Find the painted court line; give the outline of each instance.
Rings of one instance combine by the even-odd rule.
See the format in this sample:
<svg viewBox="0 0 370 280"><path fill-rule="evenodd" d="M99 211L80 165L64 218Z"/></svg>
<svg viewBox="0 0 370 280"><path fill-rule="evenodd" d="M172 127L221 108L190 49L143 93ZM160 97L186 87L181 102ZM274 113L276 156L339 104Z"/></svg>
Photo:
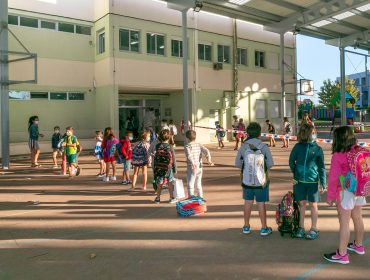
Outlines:
<svg viewBox="0 0 370 280"><path fill-rule="evenodd" d="M311 269L300 275L293 279L296 280L303 280L324 269L329 266L334 264L335 263L326 262L324 263L320 263L315 266ZM370 237L364 241L364 245L366 245L370 243Z"/></svg>

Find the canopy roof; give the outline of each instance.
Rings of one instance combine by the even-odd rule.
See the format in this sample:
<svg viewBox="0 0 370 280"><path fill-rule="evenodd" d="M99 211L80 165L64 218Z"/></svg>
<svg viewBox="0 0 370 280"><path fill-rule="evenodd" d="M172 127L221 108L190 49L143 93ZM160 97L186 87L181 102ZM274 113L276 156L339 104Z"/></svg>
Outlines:
<svg viewBox="0 0 370 280"><path fill-rule="evenodd" d="M278 33L293 32L322 39L328 44L340 47L352 46L360 49L370 50L370 0L293 0L207 0L203 1L191 1L194 3L202 4L202 10L222 15L263 25L265 30ZM180 5L191 0L167 0L167 2Z"/></svg>

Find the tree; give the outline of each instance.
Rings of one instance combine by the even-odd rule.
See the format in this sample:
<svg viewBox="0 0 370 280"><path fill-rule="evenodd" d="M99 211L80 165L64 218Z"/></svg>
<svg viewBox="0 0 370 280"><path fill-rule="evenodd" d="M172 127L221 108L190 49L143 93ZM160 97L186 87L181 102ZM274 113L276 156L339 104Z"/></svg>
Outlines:
<svg viewBox="0 0 370 280"><path fill-rule="evenodd" d="M329 108L334 105L335 106L339 105L335 102L337 104L333 104L333 99L334 101L335 97L340 89L340 84L337 82L332 81L329 79L323 81L323 86L320 87L320 91L318 94L319 99L319 103Z"/></svg>
<svg viewBox="0 0 370 280"><path fill-rule="evenodd" d="M346 80L346 92L348 92L352 97L353 99L354 97L355 101L357 101L359 97L359 91L355 85L355 80Z"/></svg>

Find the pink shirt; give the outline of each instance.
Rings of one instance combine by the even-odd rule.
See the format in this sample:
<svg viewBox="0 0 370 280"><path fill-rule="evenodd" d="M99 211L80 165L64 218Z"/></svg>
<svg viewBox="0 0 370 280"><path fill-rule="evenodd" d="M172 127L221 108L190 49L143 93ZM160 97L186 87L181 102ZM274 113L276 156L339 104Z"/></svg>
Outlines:
<svg viewBox="0 0 370 280"><path fill-rule="evenodd" d="M333 154L331 161L331 167L329 173L328 185L327 196L327 200L329 201L333 201L335 200L340 201L341 185L339 179L340 175L346 176L348 172L350 169L347 159L347 153L339 152L337 152Z"/></svg>

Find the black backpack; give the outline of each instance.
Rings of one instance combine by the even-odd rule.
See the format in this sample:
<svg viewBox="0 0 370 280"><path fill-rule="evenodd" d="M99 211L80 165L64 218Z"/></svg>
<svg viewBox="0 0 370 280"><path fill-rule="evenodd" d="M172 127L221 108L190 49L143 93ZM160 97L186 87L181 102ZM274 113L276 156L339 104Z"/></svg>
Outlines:
<svg viewBox="0 0 370 280"><path fill-rule="evenodd" d="M167 143L160 143L156 145L156 150L154 158L154 176L155 178L160 177L165 177L173 166L173 157L171 151L171 146Z"/></svg>

